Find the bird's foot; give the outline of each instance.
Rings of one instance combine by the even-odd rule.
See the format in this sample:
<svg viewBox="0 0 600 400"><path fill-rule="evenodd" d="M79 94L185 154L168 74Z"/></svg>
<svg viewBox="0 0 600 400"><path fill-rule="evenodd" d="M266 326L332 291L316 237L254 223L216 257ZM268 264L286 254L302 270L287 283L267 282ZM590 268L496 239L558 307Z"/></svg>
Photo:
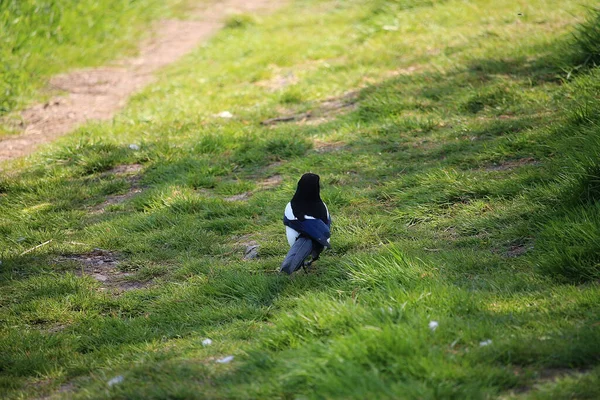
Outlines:
<svg viewBox="0 0 600 400"><path fill-rule="evenodd" d="M313 259L308 260L310 261L304 261L301 267L303 267L302 268L307 275L310 267L315 260Z"/></svg>

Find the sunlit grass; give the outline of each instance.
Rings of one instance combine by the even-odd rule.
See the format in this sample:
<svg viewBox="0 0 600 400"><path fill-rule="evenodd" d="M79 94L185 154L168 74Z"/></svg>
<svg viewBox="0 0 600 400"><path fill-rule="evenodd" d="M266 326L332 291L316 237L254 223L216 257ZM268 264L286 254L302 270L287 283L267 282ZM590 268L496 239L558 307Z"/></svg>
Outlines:
<svg viewBox="0 0 600 400"><path fill-rule="evenodd" d="M269 17L234 16L210 43L161 73L161 80L134 97L126 109L110 123L89 124L26 160L10 163L0 180L0 305L0 386L13 398L47 395L69 398L542 398L597 398L600 354L598 240L599 83L600 71L591 65L568 74L567 64L575 68L571 33L589 12L579 5L557 1L507 2L421 1L333 2L299 1ZM333 216L332 245L308 274L300 273L290 279L275 273L288 248L280 218L300 175L308 170L321 174L324 198ZM95 279L82 262L63 260L68 256L89 256L96 247L119 255L118 271L140 286L126 292ZM312 111L314 118L270 125L260 123L274 117ZM243 260L245 247L259 243L259 259ZM122 173L117 167L140 164L135 173ZM235 357L229 365L215 362L228 354ZM124 381L108 388L107 382L120 375ZM356 104L343 103L355 91ZM326 112L326 102L340 104ZM218 117L227 110L233 118Z"/></svg>
<svg viewBox="0 0 600 400"><path fill-rule="evenodd" d="M2 61L0 72L0 117L23 106L42 93L51 75L81 67L94 66L114 60L118 56L136 52L139 38L149 37L149 25L154 20L171 16L188 3L184 0L157 1L153 0L133 1L83 1L73 2L62 0L41 1L37 0L8 0L0 3L0 57Z"/></svg>

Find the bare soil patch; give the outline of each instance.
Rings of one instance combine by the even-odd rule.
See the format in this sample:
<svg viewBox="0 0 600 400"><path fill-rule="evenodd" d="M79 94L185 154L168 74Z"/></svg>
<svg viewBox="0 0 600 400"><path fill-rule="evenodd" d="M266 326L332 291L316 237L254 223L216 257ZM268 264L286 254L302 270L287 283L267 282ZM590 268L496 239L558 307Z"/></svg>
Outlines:
<svg viewBox="0 0 600 400"><path fill-rule="evenodd" d="M298 76L303 73L309 71L313 71L321 67L324 63L327 64L324 60L309 60L290 68L281 67L275 64L268 65L268 69L272 74L270 78L258 81L254 83L256 86L264 88L271 92L275 92L300 82Z"/></svg>
<svg viewBox="0 0 600 400"><path fill-rule="evenodd" d="M130 174L136 174L140 172L143 168L143 165L139 164L127 164L125 165L120 165L115 167L110 170L106 171L105 174L123 175Z"/></svg>
<svg viewBox="0 0 600 400"><path fill-rule="evenodd" d="M338 151L343 149L346 147L346 143L341 141L332 142L328 142L317 139L313 140L315 151L319 153L326 153Z"/></svg>
<svg viewBox="0 0 600 400"><path fill-rule="evenodd" d="M121 177L127 180L131 185L128 192L123 194L108 196L104 202L94 207L91 211L94 213L101 213L105 211L107 207L122 203L134 197L143 191L143 189L139 184L141 177L139 174L144 167L140 164L133 164L129 165L119 165L110 170L103 173L102 176L113 175Z"/></svg>
<svg viewBox="0 0 600 400"><path fill-rule="evenodd" d="M269 91L274 92L282 89L286 87L298 83L298 78L291 72L285 74L278 74L270 79L262 81L256 82L256 86L267 88Z"/></svg>
<svg viewBox="0 0 600 400"><path fill-rule="evenodd" d="M258 190L266 190L278 186L282 183L283 179L281 175L274 175L270 177L258 182ZM246 201L255 193L251 191L231 196L225 197L224 200L229 202L240 201Z"/></svg>
<svg viewBox="0 0 600 400"><path fill-rule="evenodd" d="M523 244L519 244L517 245L513 245L506 251L505 256L505 257L509 258L513 258L518 257L528 252L530 248L530 247L527 246Z"/></svg>
<svg viewBox="0 0 600 400"><path fill-rule="evenodd" d="M510 396L517 394L523 394L531 391L542 385L554 382L560 379L573 376L587 373L590 370L583 368L575 368L571 369L567 368L547 368L542 370L537 374L537 378L533 384L526 386L519 387L509 392L508 396L501 396L500 399L504 399L513 398ZM519 369L515 370L515 374L519 375L522 371Z"/></svg>
<svg viewBox="0 0 600 400"><path fill-rule="evenodd" d="M269 189L278 186L283 182L283 178L281 175L277 174L260 181L258 184L261 189Z"/></svg>
<svg viewBox="0 0 600 400"><path fill-rule="evenodd" d="M50 333L54 333L63 331L67 326L68 325L62 324L56 324L58 325L54 325L47 329L46 331Z"/></svg>
<svg viewBox="0 0 600 400"><path fill-rule="evenodd" d="M107 207L120 204L134 197L143 191L143 189L138 187L132 187L129 192L125 193L126 194L114 195L108 196L104 202L92 209L92 212L100 213L106 211Z"/></svg>
<svg viewBox="0 0 600 400"><path fill-rule="evenodd" d="M102 290L111 289L119 292L146 287L149 282L139 282L126 279L134 273L119 271L118 266L120 259L119 254L106 250L96 248L92 252L76 255L63 256L57 261L74 261L82 265L82 269L75 272L77 275L87 275L93 278L102 284Z"/></svg>
<svg viewBox="0 0 600 400"><path fill-rule="evenodd" d="M57 398L61 395L65 395L68 393L73 392L75 388L75 384L70 382L62 384L59 388L58 388L54 394L51 394L43 397L39 397L38 400L49 400L53 398ZM51 383L51 379L46 379L42 381L37 383L36 386L45 386Z"/></svg>
<svg viewBox="0 0 600 400"><path fill-rule="evenodd" d="M505 258L516 258L528 253L534 249L534 244L531 238L519 238L511 241L504 246L495 247L490 251Z"/></svg>
<svg viewBox="0 0 600 400"><path fill-rule="evenodd" d="M318 106L311 110L305 112L293 114L283 115L268 119L261 122L262 125L274 125L287 122L296 122L314 125L329 121L339 114L350 111L355 108L358 101L358 92L352 91L340 96L327 99L318 104Z"/></svg>
<svg viewBox="0 0 600 400"><path fill-rule="evenodd" d="M224 200L229 202L240 201L245 201L249 199L252 195L252 192L247 192L227 197L224 198Z"/></svg>
<svg viewBox="0 0 600 400"><path fill-rule="evenodd" d="M251 12L273 8L282 3L271 0L227 0L216 2L192 13L200 19L195 21L163 20L154 27L152 38L141 45L138 56L117 62L114 66L86 69L56 76L50 80L50 86L55 89L66 92L66 96L56 97L44 104L35 105L23 111L18 121L11 123L24 131L21 135L4 138L0 142L0 161L17 158L31 153L40 145L51 141L83 124L89 120L108 120L125 105L129 96L155 80L153 73L178 59L195 48L199 43L213 34L223 26L223 21L227 15L242 12Z"/></svg>
<svg viewBox="0 0 600 400"><path fill-rule="evenodd" d="M521 158L523 159L509 160L501 163L488 166L484 169L487 171L502 171L511 170L522 166L529 165L538 165L541 163L532 158Z"/></svg>
<svg viewBox="0 0 600 400"><path fill-rule="evenodd" d="M204 196L214 198L222 198L223 200L228 202L245 201L249 200L257 191L266 190L273 188L280 185L284 181L281 175L277 174L257 182L258 188L253 191L249 191L234 195L223 197L210 189L202 188L195 190Z"/></svg>
<svg viewBox="0 0 600 400"><path fill-rule="evenodd" d="M404 75L410 75L421 72L425 70L425 66L421 64L415 64L417 65L412 65L404 68L400 68L395 70L390 71L386 76L388 77L392 77Z"/></svg>

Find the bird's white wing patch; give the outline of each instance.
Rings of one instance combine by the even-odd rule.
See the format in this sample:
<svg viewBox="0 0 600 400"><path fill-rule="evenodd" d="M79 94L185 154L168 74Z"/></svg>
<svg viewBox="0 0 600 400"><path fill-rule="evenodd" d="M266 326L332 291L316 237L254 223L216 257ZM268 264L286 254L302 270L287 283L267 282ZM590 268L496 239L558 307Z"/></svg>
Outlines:
<svg viewBox="0 0 600 400"><path fill-rule="evenodd" d="M330 214L328 208L325 203L323 203L326 209L327 215L327 219L330 220L331 220Z"/></svg>
<svg viewBox="0 0 600 400"><path fill-rule="evenodd" d="M293 229L287 226L286 227L286 234L288 242L291 248L295 242L300 234L300 233Z"/></svg>
<svg viewBox="0 0 600 400"><path fill-rule="evenodd" d="M286 227L286 234L288 242L291 248L300 234L300 233L293 229L287 226ZM285 217L289 220L297 220L296 216L294 214L292 209L291 202L289 202L286 207L284 213Z"/></svg>
<svg viewBox="0 0 600 400"><path fill-rule="evenodd" d="M313 219L311 220L317 219L313 217L308 215L305 215L304 218L307 219Z"/></svg>
<svg viewBox="0 0 600 400"><path fill-rule="evenodd" d="M286 207L284 213L285 217L289 220L297 220L296 216L294 214L292 209L291 202L289 202Z"/></svg>

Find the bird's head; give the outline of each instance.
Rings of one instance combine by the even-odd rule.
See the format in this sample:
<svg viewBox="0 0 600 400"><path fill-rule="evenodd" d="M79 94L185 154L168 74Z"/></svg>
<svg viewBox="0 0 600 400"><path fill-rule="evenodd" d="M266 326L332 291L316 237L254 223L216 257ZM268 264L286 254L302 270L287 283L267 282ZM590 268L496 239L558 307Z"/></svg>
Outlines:
<svg viewBox="0 0 600 400"><path fill-rule="evenodd" d="M293 197L300 198L307 200L320 200L320 179L319 175L311 173L305 173L299 180L295 196Z"/></svg>

